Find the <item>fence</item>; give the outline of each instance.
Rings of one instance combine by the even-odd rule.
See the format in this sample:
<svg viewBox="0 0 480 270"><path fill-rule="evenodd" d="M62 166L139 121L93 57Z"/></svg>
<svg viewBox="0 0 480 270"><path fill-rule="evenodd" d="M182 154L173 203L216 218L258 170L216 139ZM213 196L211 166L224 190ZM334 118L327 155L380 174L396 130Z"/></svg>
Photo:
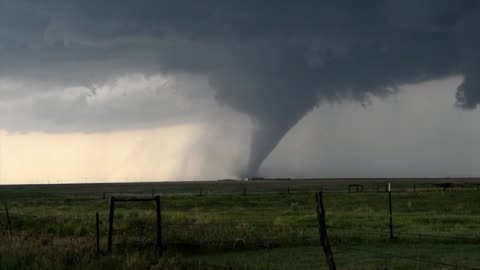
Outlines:
<svg viewBox="0 0 480 270"><path fill-rule="evenodd" d="M199 186L192 185L180 190L169 190L165 191L160 188L147 190L127 191L118 190L114 191L105 190L97 196L105 199L111 196L119 195L123 196L140 195L151 195L152 197L156 195L167 196L197 196L222 195L246 195L265 194L263 195L283 193L281 194L308 193L314 190L321 190L324 192L388 192L388 182L374 183L340 184L325 183L312 181L313 182L306 181L298 182L290 181L277 182L273 184L269 182L255 181L245 182L239 181L235 181L224 183L202 184L198 184ZM458 190L471 190L480 191L480 183L471 183L467 182L463 183L426 183L407 183L409 184L400 183L395 185L395 192L428 192Z"/></svg>
<svg viewBox="0 0 480 270"><path fill-rule="evenodd" d="M385 229L381 230L377 228L367 229L363 226L342 226L329 223L330 213L335 213L335 207L331 207L327 201L324 205L321 193L311 197L312 204L316 200L317 223L299 224L273 224L251 220L245 223L233 222L221 222L195 223L188 220L184 222L167 218L162 220L162 226L163 245L167 248L188 248L196 252L205 248L217 250L255 250L260 247L269 249L304 246L322 246L324 254L318 253L319 257L323 255L322 264L330 269L336 269L335 262L340 262L337 255L345 258L349 254L364 254L371 257L394 259L453 269L477 269L480 264L464 265L426 258L425 256L416 256L394 252L387 252L382 249L363 246L359 248L352 245L345 246L337 243L346 235L354 235L361 242L365 239L369 242L374 237L383 239L392 244L384 244L394 246L401 239L413 244L426 241L426 239L435 239L439 242L469 244L480 244L480 235L467 236L463 235L455 235L421 231L415 232L397 229L396 222L404 218L415 218L425 216L419 212L414 214L401 212L396 215L395 200L395 194L389 193L389 200L382 201L386 212L373 215L362 214L364 218L371 218L384 219ZM28 219L33 219L60 228L71 223L86 229L72 237L85 236L91 240L93 246L98 247L105 242L98 237L103 237L113 230L101 230L102 225L106 225L99 216L94 213L89 217L73 215L65 216L26 215L21 213L21 209L5 205L4 209L5 217L1 225L5 227L4 234L10 238L15 237L16 230L24 231ZM153 224L155 211L153 210L144 216L144 222L132 226L120 227L113 232L119 235L118 239L125 237L133 237L132 234L152 236L158 228ZM344 196L366 196L370 194L382 193L383 189L377 191L374 186L373 190L368 188L352 194ZM154 246L148 238L155 239L152 237L143 237L143 247ZM221 266L212 266L221 269L232 269L231 265ZM333 241L331 247L328 240L330 236ZM468 215L477 219L480 215ZM232 235L243 235L232 239ZM412 191L420 192L416 187ZM52 233L59 234L63 233L58 231ZM208 269L208 264L203 266ZM312 215L316 210L312 209ZM68 231L63 234L69 235Z"/></svg>
<svg viewBox="0 0 480 270"><path fill-rule="evenodd" d="M338 183L335 179L313 180L293 180L275 181L262 180L256 181L214 181L180 182L136 183L85 184L71 185L49 185L27 186L0 186L0 198L6 198L17 199L22 197L51 198L67 197L76 198L100 198L107 199L111 196L134 196L138 195L149 196L159 195L163 197L168 196L193 196L228 195L279 194L292 194L324 189L323 192L348 192L348 185L355 185L350 188L350 192L362 191L367 193L376 192L386 192L386 179L375 179L371 181L363 180L339 180ZM395 192L425 192L459 190L470 190L480 191L480 179L414 179L409 182L403 182L397 179L392 182L395 186Z"/></svg>

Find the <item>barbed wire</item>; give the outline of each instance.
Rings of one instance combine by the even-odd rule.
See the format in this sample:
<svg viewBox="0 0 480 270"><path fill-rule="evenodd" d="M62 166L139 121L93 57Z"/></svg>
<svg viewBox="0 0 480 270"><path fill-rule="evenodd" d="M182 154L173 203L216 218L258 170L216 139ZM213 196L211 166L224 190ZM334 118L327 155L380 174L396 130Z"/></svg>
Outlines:
<svg viewBox="0 0 480 270"><path fill-rule="evenodd" d="M444 235L440 234L437 232L412 232L394 231L395 236L396 235L404 235L421 237L425 237L440 238L460 240L467 241L480 241L480 235L475 237L471 237L452 235ZM354 231L371 233L390 234L390 231L386 230L378 230L358 228L349 228L333 226L327 226L328 229L350 231Z"/></svg>
<svg viewBox="0 0 480 270"><path fill-rule="evenodd" d="M209 227L240 228L253 228L276 229L301 229L305 230L312 229L318 229L318 225L299 225L273 224L248 221L247 222L215 223L189 223L167 222L162 223L162 227ZM395 231L395 235L404 235L422 237L444 238L471 241L480 241L480 236L475 237L471 237L452 235L439 234L438 232L413 232ZM26 215L15 214L10 214L13 221L15 217L34 218L48 219L53 218L51 223L64 223L65 220L75 221L81 220L83 226L93 226L95 223L92 217L81 217L77 216L69 218L60 218L52 216L42 216L42 217ZM328 229L348 231L355 231L372 233L389 234L389 230L382 230L359 228L343 227L328 225ZM156 212L152 211L143 219L145 225L147 219ZM2 221L0 224L4 225ZM88 232L91 230L85 230Z"/></svg>
<svg viewBox="0 0 480 270"><path fill-rule="evenodd" d="M168 221L163 220L162 227L197 227L204 228L221 227L233 229L255 228L272 229L307 230L319 229L319 225L311 224L298 225L292 224L273 224L259 221L225 222L195 223ZM10 213L10 218L14 221L16 218L48 220L54 224L63 224L67 221L75 222L81 221L82 229L87 226L92 226L95 224L94 219L95 215L63 215L60 217L53 215L32 215L24 214L14 211ZM350 247L349 250L360 252L364 252L388 257L450 267L460 269L480 269L471 267L435 261L416 257L383 252L375 250L354 248ZM416 232L394 231L396 236L405 236L426 237L464 241L480 241L480 236L470 237L454 235L447 235L436 232ZM193 239L185 240L173 238L175 239L164 242L167 244L193 244L206 245L210 244L231 245L237 240L197 240ZM342 230L347 231L364 232L380 234L390 234L389 230L357 228L334 226L327 225L328 230L338 231ZM123 228L113 229L118 233L131 233L133 229L139 232L154 232L155 228L148 226L139 228ZM369 213L361 215L359 214L348 215L357 218L387 218L389 213ZM435 219L444 217L426 217L424 213L415 213L401 212L395 213L393 217L421 217ZM145 225L156 211L150 211L145 211L142 216L135 216L131 218L143 219ZM449 217L459 217L480 218L480 215L466 213L449 215ZM366 194L370 195L375 194L385 195L385 192L363 191L350 193ZM327 217L334 217L339 215L335 213L335 207L329 209ZM257 245L263 241L267 241L274 243L275 241L263 239L256 239L253 245ZM275 195L280 193L260 193L250 192L247 194L264 195ZM86 229L85 234L91 238L94 234L94 230ZM291 191L288 193L309 193L311 192L299 192ZM337 251L339 254L347 251L349 249ZM72 240L76 236L70 236ZM0 221L2 227L4 223ZM291 243L287 241L281 243ZM217 195L226 195L224 194L214 194Z"/></svg>
<svg viewBox="0 0 480 270"><path fill-rule="evenodd" d="M241 227L252 227L273 228L303 228L305 229L318 228L318 225L284 225L266 224L244 223L206 223L205 224L199 223L164 223L166 224L162 224L162 226L197 226L203 227L201 226L210 227L232 227L236 228Z"/></svg>
<svg viewBox="0 0 480 270"><path fill-rule="evenodd" d="M368 253L374 254L378 256L393 258L412 261L425 263L429 264L434 265L444 266L457 269L478 270L480 270L480 268L473 267L454 264L435 261L432 260L422 259L418 257L398 255L398 254L382 252L374 250L362 248L358 248L350 247L345 250L350 250L359 252Z"/></svg>

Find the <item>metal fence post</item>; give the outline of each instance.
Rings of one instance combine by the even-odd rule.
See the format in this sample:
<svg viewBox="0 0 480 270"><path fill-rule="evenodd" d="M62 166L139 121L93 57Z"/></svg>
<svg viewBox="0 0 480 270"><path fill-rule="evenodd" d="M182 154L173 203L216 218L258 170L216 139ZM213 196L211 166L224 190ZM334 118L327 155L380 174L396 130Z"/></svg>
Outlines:
<svg viewBox="0 0 480 270"><path fill-rule="evenodd" d="M97 211L96 213L96 247L97 255L101 254L100 253L100 230L99 225L100 227L99 215Z"/></svg>
<svg viewBox="0 0 480 270"><path fill-rule="evenodd" d="M10 217L7 204L5 201L4 205L6 217L7 224L9 233L10 239L12 239L12 230Z"/></svg>
<svg viewBox="0 0 480 270"><path fill-rule="evenodd" d="M109 210L108 229L107 250L107 251L110 255L112 251L112 241L113 227L114 209L115 198L112 195L109 200Z"/></svg>
<svg viewBox="0 0 480 270"><path fill-rule="evenodd" d="M162 242L162 234L161 217L161 213L160 196L156 196L155 198L156 208L157 230L157 247L160 253L161 255L163 251Z"/></svg>
<svg viewBox="0 0 480 270"><path fill-rule="evenodd" d="M326 226L325 216L325 212L323 203L323 199L322 192L316 192L315 194L317 218L319 226L320 241L326 258L329 269L330 270L336 270L336 268L334 260L333 255L328 238Z"/></svg>
<svg viewBox="0 0 480 270"><path fill-rule="evenodd" d="M391 184L389 181L388 185L389 209L389 224L390 234L390 238L392 241L394 237L393 232L393 226L392 209L392 199L391 188Z"/></svg>

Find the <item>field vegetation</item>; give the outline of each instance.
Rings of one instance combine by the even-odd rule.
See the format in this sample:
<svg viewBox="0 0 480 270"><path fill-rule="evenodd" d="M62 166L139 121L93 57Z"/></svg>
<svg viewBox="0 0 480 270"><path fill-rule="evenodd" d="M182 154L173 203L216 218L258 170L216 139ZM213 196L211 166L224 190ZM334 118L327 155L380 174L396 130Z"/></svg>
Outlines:
<svg viewBox="0 0 480 270"><path fill-rule="evenodd" d="M95 187L57 186L17 186L0 188L0 197L9 209L12 234L10 235L4 208L0 213L0 269L328 269L319 239L313 191L320 189L320 184L283 181L272 185L269 191L269 183L258 184L220 183L190 183L164 189L160 186L138 185L103 185ZM394 240L389 236L388 194L375 183L366 184L364 192L346 192L347 184L322 184L329 236L338 269L480 269L480 192L473 186L455 187L446 190L427 184L418 184L414 192L411 184L394 184L393 205ZM115 211L113 255L106 254L106 234L109 196L141 195L150 197L153 189L153 194L161 194L163 252L161 257L155 246L155 208L153 202L118 203ZM101 216L101 252L97 255L95 236L95 212Z"/></svg>

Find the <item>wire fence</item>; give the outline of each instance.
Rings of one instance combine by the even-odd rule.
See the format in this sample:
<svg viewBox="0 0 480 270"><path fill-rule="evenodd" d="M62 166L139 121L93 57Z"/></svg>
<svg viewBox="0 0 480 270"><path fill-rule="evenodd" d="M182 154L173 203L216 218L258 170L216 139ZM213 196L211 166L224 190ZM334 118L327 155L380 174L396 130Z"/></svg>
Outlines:
<svg viewBox="0 0 480 270"><path fill-rule="evenodd" d="M259 247L271 249L280 248L319 244L318 237L319 224L274 224L260 220L221 222L195 223L188 220L181 222L167 217L161 224L164 231L164 245L196 245L200 247L218 246L222 248L229 247L233 249L254 249ZM95 239L95 215L64 215L60 216L44 214L24 214L21 209L13 207L9 214L14 231L28 231L28 222L43 223L38 225L38 231L49 234L61 234L65 237L80 236ZM381 258L389 258L444 267L454 269L480 269L480 267L457 264L411 255L402 254L363 247L359 248L354 246L334 245L334 255L345 255L349 253L362 253ZM154 241L155 225L154 211L149 211L137 216L127 216L124 220L128 219L137 220L132 226L120 226L114 229L114 233L130 238L142 238L145 246ZM480 235L467 236L433 231L410 231L394 230L396 239L407 239L416 238L423 241L430 238L469 244L475 244L480 243ZM388 240L389 229L367 228L361 224L354 226L342 226L327 224L327 230L333 239L337 237L345 237L343 232L350 232L357 235L360 239L366 234L373 234ZM232 265L212 265L197 263L191 265L205 269L235 269ZM294 241L284 236L291 232L299 231L310 231L307 235ZM376 218L388 220L388 213L372 213L367 215L363 214L357 215L366 219ZM425 217L425 213L399 213L394 215L395 218L408 218ZM448 214L452 217L459 217L480 218L479 214ZM4 218L0 218L0 228L7 228L7 223ZM62 228L70 226L77 228L77 231L66 231L62 232ZM327 209L327 221L330 214L335 215L335 208ZM101 234L106 235L106 223L102 221ZM244 233L241 237L235 237L234 231L240 231ZM222 233L212 238L209 232ZM7 237L6 230L2 230L2 236ZM48 228L57 228L49 232ZM249 246L249 237L253 238ZM266 232L272 231L273 235ZM277 238L276 235L284 235ZM392 247L396 244L392 242ZM267 236L271 236L270 240Z"/></svg>
<svg viewBox="0 0 480 270"><path fill-rule="evenodd" d="M137 195L152 196L159 195L163 197L182 196L205 196L228 195L267 195L308 193L312 190L323 190L323 192L331 192L374 193L387 192L387 185L388 179L352 179L348 180L336 179L291 179L282 181L270 179L251 181L212 181L161 183L136 183L95 184L61 185L39 185L25 195L20 191L26 187L0 185L0 196L14 198L26 198L33 195L38 198L56 198L68 196L74 198L89 198L94 199L101 198L105 199L111 196L118 196ZM394 192L426 192L463 190L480 191L480 184L477 179L461 178L443 179L402 179L406 181L414 181L408 183L402 182L397 179L395 183L396 187Z"/></svg>
<svg viewBox="0 0 480 270"><path fill-rule="evenodd" d="M409 256L404 256L393 253L389 253L383 252L376 250L372 250L363 248L359 249L360 248L348 247L350 248L343 250L349 252L353 251L363 253L367 253L372 254L376 256L393 258L398 259L416 262L426 263L427 264L440 266L444 266L449 268L458 269L463 269L476 270L480 269L480 268L474 267L465 266L461 265L442 262L438 261L430 260L422 258Z"/></svg>

